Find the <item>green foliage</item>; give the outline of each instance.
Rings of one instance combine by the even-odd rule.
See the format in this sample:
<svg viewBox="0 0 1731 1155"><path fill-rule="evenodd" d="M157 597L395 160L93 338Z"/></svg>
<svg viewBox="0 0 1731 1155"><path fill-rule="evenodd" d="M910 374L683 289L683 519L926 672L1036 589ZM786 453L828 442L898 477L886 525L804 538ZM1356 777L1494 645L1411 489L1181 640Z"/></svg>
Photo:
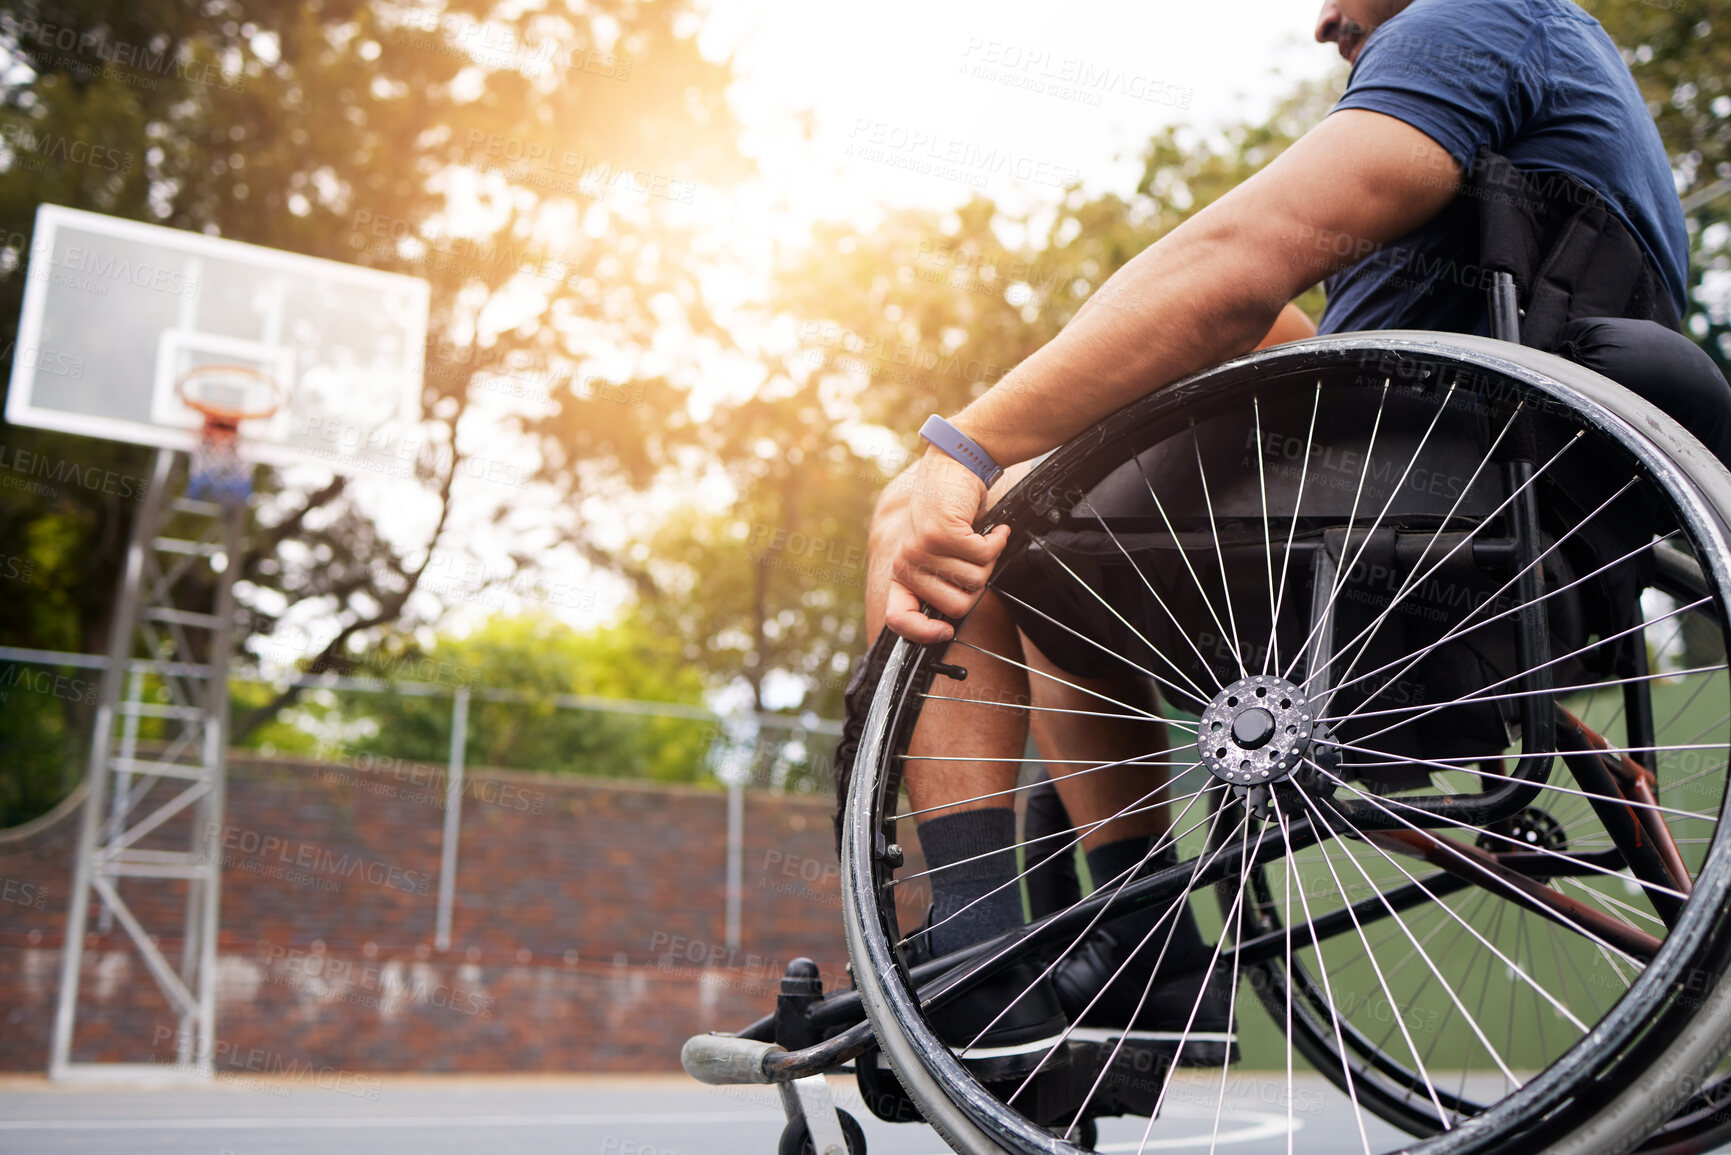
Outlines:
<svg viewBox="0 0 1731 1155"><path fill-rule="evenodd" d="M698 702L701 690L743 681L759 709L778 702L777 674L810 687L798 707L836 717L848 657L862 650L865 527L878 490L919 448L913 432L929 412L954 412L1055 335L1115 269L1271 160L1326 113L1345 76L1300 87L1262 123L1164 131L1146 144L1138 188L1127 196L1068 189L1056 204L1019 214L979 197L951 211L890 210L871 228L826 224L784 262L756 320L788 324L798 344L742 351L703 306L698 250L664 199L640 205L548 183L512 157L534 148L673 181L728 183L746 171L725 97L731 66L698 55L689 6L608 0L576 10L457 0L445 13L510 31L513 43L561 46L550 70L509 54L466 58L458 39L403 24L405 10L350 0L116 4L113 0L27 0L0 17L0 38L25 67L0 89L0 128L115 148L132 158L124 173L77 165L0 170L0 253L0 342L13 334L31 214L43 199L424 276L433 283L435 340L428 356L429 443L452 446L473 385L504 374L551 385L551 412L520 422L537 483L573 514L546 531L597 565L627 577L639 597L627 624L577 636L543 619L505 620L417 652L411 598L436 541L393 541L339 482L311 493L273 493L260 512L240 572L254 588L320 606L341 629L304 667L348 671L356 656L422 656L543 697L541 705L475 701L467 756L476 763L687 780L701 777L713 736L702 725L546 709L543 696L566 692ZM132 502L63 485L46 493L0 492L0 537L38 576L0 603L0 643L100 652ZM1731 67L1717 3L1600 2L1588 5L1627 52L1689 195L1731 178ZM312 751L328 744L442 762L449 738L449 699L287 695L236 687L235 732L253 744ZM640 351L673 330L681 347L721 349L762 360L759 387L699 418L688 407L679 364L631 379L627 391L579 387L599 350ZM78 758L88 707L52 698L12 715L0 798L47 798ZM595 497L618 509L657 485L697 494L698 479L726 488L729 498L631 522L625 542L598 537L578 510ZM139 476L149 456L137 449L7 427L0 444ZM514 265L427 261L426 239L447 236L459 218L479 242L530 256L553 280ZM1695 209L1695 279L1731 263L1731 196ZM93 67L109 45L154 46L207 70L164 74L144 86L124 69ZM444 530L458 473L455 455L422 466ZM23 23L75 28L91 38L72 55L29 42ZM461 212L443 175L486 172L478 213ZM1691 322L1717 357L1728 319L1698 310ZM268 631L274 618L253 597L254 627ZM1316 289L1299 302L1315 317L1322 302ZM822 776L810 760L793 775Z"/></svg>
<svg viewBox="0 0 1731 1155"><path fill-rule="evenodd" d="M1721 278L1731 275L1731 101L1731 43L1725 34L1731 26L1731 11L1719 0L1683 0L1667 4L1637 3L1627 0L1585 0L1582 5L1599 20L1622 51L1645 95L1679 180L1679 190L1688 206L1692 248L1689 287L1691 302L1686 326L1724 370L1731 370L1731 320L1722 307L1708 309L1700 294L1703 278L1710 272Z"/></svg>
<svg viewBox="0 0 1731 1155"><path fill-rule="evenodd" d="M683 657L679 644L632 621L581 634L548 617L534 615L517 618L495 618L464 638L441 637L427 650L387 643L375 664L409 672L424 671L435 679L436 692L422 697L393 691L382 683L379 692L345 690L314 695L279 719L277 733L299 731L298 747L324 755L366 753L400 759L444 764L450 750L453 692L460 686L472 690L465 755L467 765L672 782L705 781L716 727L705 721L621 714L561 705L555 699L568 696L675 703L701 708L702 682ZM490 698L485 690L515 691L509 699ZM251 741L279 740L262 730Z"/></svg>
<svg viewBox="0 0 1731 1155"><path fill-rule="evenodd" d="M84 750L77 723L88 711L73 709L74 686L80 699L96 685L89 671L0 662L0 751L4 751L6 771L0 774L0 828L22 823L40 815L60 800L81 777Z"/></svg>

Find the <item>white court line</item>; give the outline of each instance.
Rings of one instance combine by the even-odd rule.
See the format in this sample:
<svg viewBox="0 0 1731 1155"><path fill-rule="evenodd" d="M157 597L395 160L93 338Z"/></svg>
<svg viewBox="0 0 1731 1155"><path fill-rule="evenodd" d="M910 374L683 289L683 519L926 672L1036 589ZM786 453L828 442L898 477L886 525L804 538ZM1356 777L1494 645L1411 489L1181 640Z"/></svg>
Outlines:
<svg viewBox="0 0 1731 1155"><path fill-rule="evenodd" d="M567 1114L363 1116L215 1118L144 1118L76 1120L0 1120L0 1132L97 1130L102 1131L138 1130L309 1129L481 1126L497 1127L611 1125L645 1125L695 1123L758 1123L785 1120L781 1112L715 1112L676 1114Z"/></svg>
<svg viewBox="0 0 1731 1155"><path fill-rule="evenodd" d="M1211 1133L1151 1139L1143 1144L1135 1140L1103 1143L1094 1148L1099 1153L1167 1151L1194 1148L1252 1142L1285 1136L1288 1132L1286 1115L1241 1109L1226 1109L1221 1118L1251 1124L1237 1130L1220 1133L1216 1140ZM1215 1112L1210 1107L1185 1107L1168 1105L1162 1110L1161 1118L1192 1118L1212 1121ZM1303 1129L1303 1121L1295 1118L1292 1122L1292 1133Z"/></svg>

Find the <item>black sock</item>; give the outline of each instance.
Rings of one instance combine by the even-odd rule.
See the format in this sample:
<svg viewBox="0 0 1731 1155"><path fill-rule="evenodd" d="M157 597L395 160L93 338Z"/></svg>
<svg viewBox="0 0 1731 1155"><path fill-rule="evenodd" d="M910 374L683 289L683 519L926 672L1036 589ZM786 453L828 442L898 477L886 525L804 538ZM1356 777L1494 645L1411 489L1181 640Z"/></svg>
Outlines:
<svg viewBox="0 0 1731 1155"><path fill-rule="evenodd" d="M919 824L918 837L931 877L934 910L929 944L934 955L948 954L1022 924L1022 906L1015 851L1016 817L1012 807L995 807L944 815Z"/></svg>
<svg viewBox="0 0 1731 1155"><path fill-rule="evenodd" d="M1071 821L1050 779L1042 771L1038 784L1028 791L1024 816L1024 866L1030 918L1036 920L1074 905L1081 897Z"/></svg>
<svg viewBox="0 0 1731 1155"><path fill-rule="evenodd" d="M1155 839L1149 836L1137 836L1118 840L1087 851L1086 858L1094 887L1115 889L1129 881L1157 872L1177 862L1175 847L1167 846L1150 856ZM1111 925L1115 935L1128 946L1133 946L1144 938L1166 910L1170 900L1155 903L1122 918L1113 920ZM1178 957L1204 947L1193 913L1187 900L1177 914L1178 927L1172 934L1168 956ZM1173 923L1169 916L1149 940L1146 948L1148 959L1157 957Z"/></svg>

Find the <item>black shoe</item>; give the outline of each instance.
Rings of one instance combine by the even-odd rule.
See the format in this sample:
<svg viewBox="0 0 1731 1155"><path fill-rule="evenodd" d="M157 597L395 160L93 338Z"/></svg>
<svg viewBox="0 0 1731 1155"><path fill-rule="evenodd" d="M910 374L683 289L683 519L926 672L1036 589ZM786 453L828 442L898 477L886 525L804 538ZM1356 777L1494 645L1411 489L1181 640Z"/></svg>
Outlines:
<svg viewBox="0 0 1731 1155"><path fill-rule="evenodd" d="M934 1029L978 1080L989 1083L1021 1079L1036 1070L1052 1070L1068 1063L1068 1048L1063 1045L1069 1024L1050 982L1033 961L1017 961L928 1015Z"/></svg>
<svg viewBox="0 0 1731 1155"><path fill-rule="evenodd" d="M1062 1010L1077 1026L1070 1037L1079 1041L1109 1043L1120 1039L1172 1047L1180 1065L1218 1065L1238 1053L1231 1013L1231 975L1225 968L1209 966L1215 952L1202 939L1187 901L1180 908L1175 931L1169 921L1147 936L1150 918L1133 915L1121 922L1100 924L1053 970L1052 983Z"/></svg>
<svg viewBox="0 0 1731 1155"><path fill-rule="evenodd" d="M1068 1048L1061 1046L1069 1025L1043 967L1020 959L929 1014L930 1022L942 1041L949 1045L973 1075L984 1083L1021 1079L1036 1069L1052 1070L1068 1063ZM929 936L932 915L929 909L926 921L904 949L903 961L910 968L930 959ZM1046 1058L1056 1047L1059 1053Z"/></svg>

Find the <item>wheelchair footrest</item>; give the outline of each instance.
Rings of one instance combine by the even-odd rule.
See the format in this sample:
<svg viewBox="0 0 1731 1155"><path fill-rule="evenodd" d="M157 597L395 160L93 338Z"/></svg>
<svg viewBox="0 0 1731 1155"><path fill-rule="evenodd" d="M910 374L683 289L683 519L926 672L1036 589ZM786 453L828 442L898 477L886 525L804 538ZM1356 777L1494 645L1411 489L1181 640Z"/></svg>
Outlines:
<svg viewBox="0 0 1731 1155"><path fill-rule="evenodd" d="M1003 1099L1016 1094L1016 1108L1048 1127L1068 1126L1086 1099L1088 1117L1153 1114L1176 1058L1178 1067L1217 1067L1240 1056L1236 1037L1193 1035L1180 1046L1178 1038L1133 1036L1116 1046L1123 1032L1091 1031L1079 1040L1080 1028L1066 1045L1069 1060L1040 1071L1020 1093L1021 1079L987 1085ZM876 1116L890 1122L919 1122L922 1117L878 1052L861 1055L855 1068L863 1101ZM1110 1060L1103 1078L1100 1071Z"/></svg>

